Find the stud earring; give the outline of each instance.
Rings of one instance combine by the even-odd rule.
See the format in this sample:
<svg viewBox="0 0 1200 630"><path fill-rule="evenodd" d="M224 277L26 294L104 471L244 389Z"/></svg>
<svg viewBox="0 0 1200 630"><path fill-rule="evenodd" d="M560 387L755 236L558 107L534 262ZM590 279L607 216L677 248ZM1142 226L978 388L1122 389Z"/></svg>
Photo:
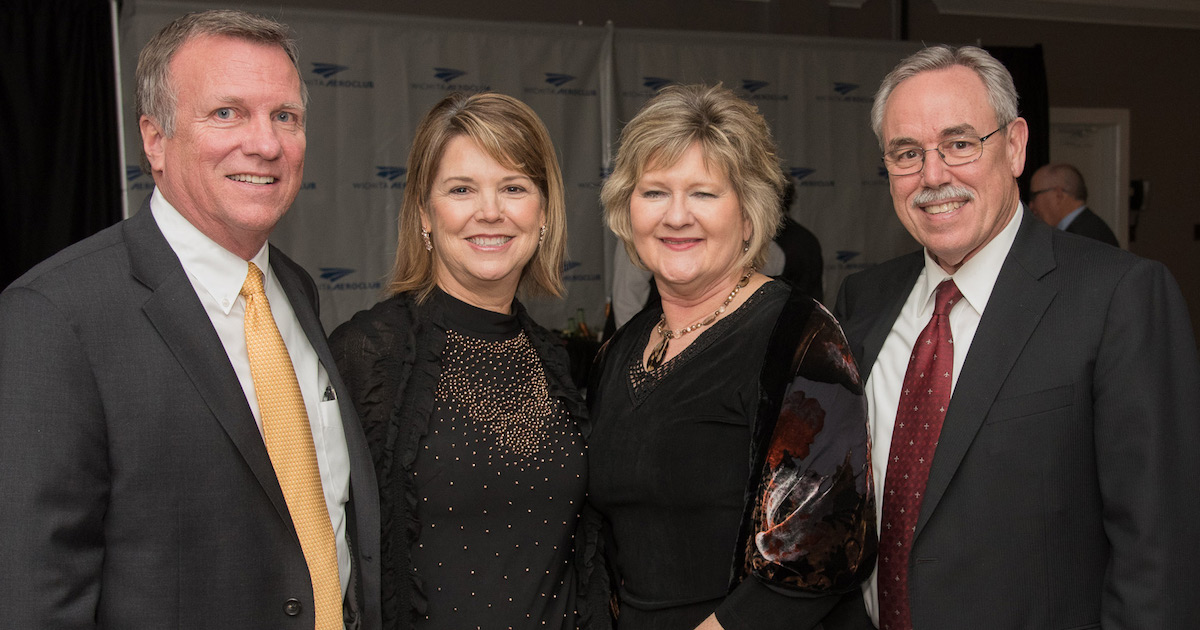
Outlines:
<svg viewBox="0 0 1200 630"><path fill-rule="evenodd" d="M748 252L750 244L750 240L745 240L743 243L743 251L744 253Z"/></svg>
<svg viewBox="0 0 1200 630"><path fill-rule="evenodd" d="M539 229L539 238L538 243L541 244L544 240L545 235L547 226L543 224Z"/></svg>
<svg viewBox="0 0 1200 630"><path fill-rule="evenodd" d="M430 233L423 228L420 230L421 234L426 251L432 251L433 247L430 237Z"/></svg>

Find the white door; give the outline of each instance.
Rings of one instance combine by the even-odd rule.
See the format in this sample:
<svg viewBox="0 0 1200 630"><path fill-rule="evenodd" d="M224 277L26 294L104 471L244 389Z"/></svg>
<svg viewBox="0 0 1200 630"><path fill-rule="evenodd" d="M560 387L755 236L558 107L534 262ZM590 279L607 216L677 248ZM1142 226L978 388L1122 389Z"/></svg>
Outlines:
<svg viewBox="0 0 1200 630"><path fill-rule="evenodd" d="M1102 218L1112 229L1123 248L1128 248L1129 218L1129 109L1073 108L1050 108L1050 160L1055 163L1069 162L1081 171L1089 192L1088 207Z"/></svg>

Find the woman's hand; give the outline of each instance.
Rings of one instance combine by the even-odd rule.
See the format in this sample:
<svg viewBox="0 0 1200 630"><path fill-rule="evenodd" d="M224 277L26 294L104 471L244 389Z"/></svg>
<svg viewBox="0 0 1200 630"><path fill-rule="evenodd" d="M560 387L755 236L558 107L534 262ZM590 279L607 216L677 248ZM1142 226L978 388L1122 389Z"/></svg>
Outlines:
<svg viewBox="0 0 1200 630"><path fill-rule="evenodd" d="M723 627L716 618L715 613L713 613L700 624L695 630L724 630Z"/></svg>

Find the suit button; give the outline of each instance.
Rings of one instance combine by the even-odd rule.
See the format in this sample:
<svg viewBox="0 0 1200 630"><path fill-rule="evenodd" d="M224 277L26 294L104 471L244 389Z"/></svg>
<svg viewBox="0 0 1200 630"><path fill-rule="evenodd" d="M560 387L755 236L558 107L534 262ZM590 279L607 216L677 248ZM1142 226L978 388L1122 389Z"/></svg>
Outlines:
<svg viewBox="0 0 1200 630"><path fill-rule="evenodd" d="M302 608L300 600L293 598L286 601L283 608L285 613L289 616L296 616L300 614Z"/></svg>

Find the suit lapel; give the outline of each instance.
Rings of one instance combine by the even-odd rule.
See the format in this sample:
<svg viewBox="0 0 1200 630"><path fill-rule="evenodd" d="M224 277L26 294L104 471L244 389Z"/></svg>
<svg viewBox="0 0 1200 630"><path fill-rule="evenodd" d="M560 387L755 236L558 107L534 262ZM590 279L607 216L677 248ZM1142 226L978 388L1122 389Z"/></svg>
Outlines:
<svg viewBox="0 0 1200 630"><path fill-rule="evenodd" d="M181 265L153 219L147 200L140 212L124 224L125 239L128 246L133 276L153 292L142 308L146 315L270 498L280 516L290 525L291 519L263 441L241 387L220 340Z"/></svg>
<svg viewBox="0 0 1200 630"><path fill-rule="evenodd" d="M873 310L878 314L864 336L861 351L861 381L865 383L888 335L923 268L925 256L921 251L906 257L895 275L884 280Z"/></svg>
<svg viewBox="0 0 1200 630"><path fill-rule="evenodd" d="M1051 241L1052 230L1025 211L1017 236L1003 265L970 347L949 406L932 465L915 533L917 537L940 501L982 424L1000 389L1057 291L1041 283L1040 279L1055 267Z"/></svg>

